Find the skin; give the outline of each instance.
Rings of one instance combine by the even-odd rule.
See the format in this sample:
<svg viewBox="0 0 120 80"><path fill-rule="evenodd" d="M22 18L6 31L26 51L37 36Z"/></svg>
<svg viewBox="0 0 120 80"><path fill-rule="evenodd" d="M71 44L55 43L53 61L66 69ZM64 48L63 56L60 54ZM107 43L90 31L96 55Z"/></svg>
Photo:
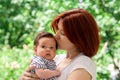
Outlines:
<svg viewBox="0 0 120 80"><path fill-rule="evenodd" d="M34 51L36 55L44 58L48 60L51 60L55 57L56 53L56 44L54 39L53 38L49 38L46 37L42 38L39 40L39 42L38 46L36 46L34 47Z"/></svg>
<svg viewBox="0 0 120 80"><path fill-rule="evenodd" d="M58 48L64 50L68 51L67 52L67 55L65 59L62 61L61 62L57 67L60 71L66 67L67 67L68 64L78 55L79 55L80 52L77 50L73 43L70 42L70 41L65 35L62 25L62 20L60 20L58 24L58 31L56 33L55 37L58 43ZM72 72L71 73L68 77L68 79L66 80L91 80L92 79L91 76L85 69L80 68L78 69L77 69ZM23 80L29 80L27 79L20 79ZM31 80L33 79L28 79ZM24 75L23 77L25 77Z"/></svg>

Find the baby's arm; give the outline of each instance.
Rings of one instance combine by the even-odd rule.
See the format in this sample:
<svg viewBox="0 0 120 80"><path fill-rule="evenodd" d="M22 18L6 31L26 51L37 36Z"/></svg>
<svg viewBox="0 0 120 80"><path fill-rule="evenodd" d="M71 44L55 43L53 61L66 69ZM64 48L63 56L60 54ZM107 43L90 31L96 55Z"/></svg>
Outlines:
<svg viewBox="0 0 120 80"><path fill-rule="evenodd" d="M55 70L43 69L35 69L35 72L39 78L47 79L52 77L59 76L60 75L60 71L59 70Z"/></svg>

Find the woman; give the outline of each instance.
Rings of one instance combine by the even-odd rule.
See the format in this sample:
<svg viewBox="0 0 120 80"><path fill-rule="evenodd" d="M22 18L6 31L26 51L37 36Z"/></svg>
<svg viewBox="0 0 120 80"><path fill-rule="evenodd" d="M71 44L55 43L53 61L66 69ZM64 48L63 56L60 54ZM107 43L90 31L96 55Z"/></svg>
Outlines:
<svg viewBox="0 0 120 80"><path fill-rule="evenodd" d="M57 68L58 69L61 71L61 76L59 76L57 80L96 80L96 66L94 62L92 61L92 57L97 53L100 41L99 36L99 32L97 24L95 20L90 13L83 9L75 9L71 10L64 12L60 14L54 18L51 25L55 33L56 41L57 39L59 49L65 50L67 51L66 55L62 60L61 57L55 61L58 63ZM30 66L22 76L20 76L19 80L33 80L37 79L37 76L33 74L29 73L29 72L33 66L31 68Z"/></svg>

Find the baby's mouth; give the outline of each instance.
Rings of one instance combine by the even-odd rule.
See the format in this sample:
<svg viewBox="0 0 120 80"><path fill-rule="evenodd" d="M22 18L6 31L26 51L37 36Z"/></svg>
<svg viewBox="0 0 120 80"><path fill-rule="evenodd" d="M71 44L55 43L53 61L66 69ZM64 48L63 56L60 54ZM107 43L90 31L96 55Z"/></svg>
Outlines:
<svg viewBox="0 0 120 80"><path fill-rule="evenodd" d="M48 53L45 55L50 56L50 54Z"/></svg>

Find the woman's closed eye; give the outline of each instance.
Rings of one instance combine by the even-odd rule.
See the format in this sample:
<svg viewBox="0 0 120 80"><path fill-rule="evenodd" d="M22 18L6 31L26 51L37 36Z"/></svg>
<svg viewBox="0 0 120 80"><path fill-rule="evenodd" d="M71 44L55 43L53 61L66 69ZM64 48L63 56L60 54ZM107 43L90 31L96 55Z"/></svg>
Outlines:
<svg viewBox="0 0 120 80"><path fill-rule="evenodd" d="M64 37L65 33L61 30L59 30L59 32L58 30L56 34L61 35L63 35Z"/></svg>
<svg viewBox="0 0 120 80"><path fill-rule="evenodd" d="M61 35L65 35L65 34L62 30L60 33Z"/></svg>

